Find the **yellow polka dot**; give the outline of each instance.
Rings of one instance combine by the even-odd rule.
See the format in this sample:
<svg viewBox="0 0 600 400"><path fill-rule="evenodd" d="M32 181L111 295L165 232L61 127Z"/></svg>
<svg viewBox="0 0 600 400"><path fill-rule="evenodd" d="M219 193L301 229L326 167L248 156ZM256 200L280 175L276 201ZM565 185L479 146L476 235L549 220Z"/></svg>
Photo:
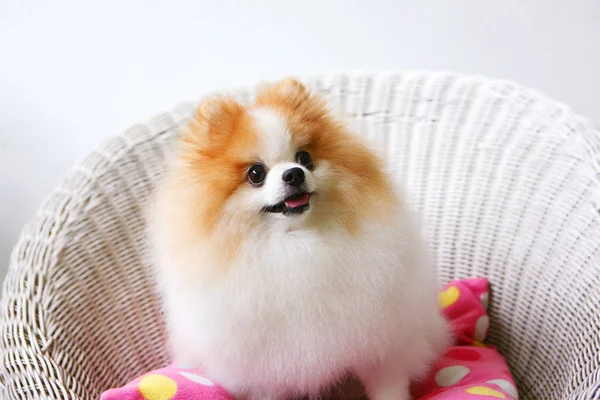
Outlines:
<svg viewBox="0 0 600 400"><path fill-rule="evenodd" d="M177 385L175 381L165 376L156 374L152 374L142 378L138 384L138 389L145 400L171 400L177 391Z"/></svg>
<svg viewBox="0 0 600 400"><path fill-rule="evenodd" d="M444 291L438 294L438 304L441 309L448 307L456 302L460 295L458 288L451 286Z"/></svg>
<svg viewBox="0 0 600 400"><path fill-rule="evenodd" d="M475 386L470 388L466 389L466 393L470 394L477 395L492 397L503 399L507 398L504 394L498 391L488 388L484 386Z"/></svg>

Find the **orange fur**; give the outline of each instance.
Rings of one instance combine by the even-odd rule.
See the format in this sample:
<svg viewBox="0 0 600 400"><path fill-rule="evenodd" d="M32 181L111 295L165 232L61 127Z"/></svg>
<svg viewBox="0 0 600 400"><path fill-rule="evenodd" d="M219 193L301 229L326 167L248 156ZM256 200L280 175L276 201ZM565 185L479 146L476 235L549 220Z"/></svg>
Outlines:
<svg viewBox="0 0 600 400"><path fill-rule="evenodd" d="M181 176L184 180L182 184L195 186L201 190L196 199L202 205L196 209L199 214L197 219L193 218L204 233L210 233L213 229L219 218L221 211L227 200L240 185L244 184L246 171L256 158L252 156L259 153L257 135L251 119L246 110L233 99L218 98L204 101L199 108L187 131L182 138L184 144L180 157L184 161L185 169ZM195 182L201 183L196 186Z"/></svg>
<svg viewBox="0 0 600 400"><path fill-rule="evenodd" d="M335 172L338 181L325 200L329 208L335 207L349 231L354 232L358 229L358 220L363 217L374 217L377 211L394 205L396 201L395 197L384 174L382 162L355 136L349 133L344 125L331 116L324 100L317 96L311 95L301 82L290 78L263 89L257 95L256 105L263 107L272 107L284 113L288 122L290 131L299 147L308 150L313 156L314 164L327 161Z"/></svg>
<svg viewBox="0 0 600 400"><path fill-rule="evenodd" d="M246 109L231 98L210 98L201 103L188 128L181 134L180 147L175 164L166 179L166 190L162 191L163 196L176 197L177 204L171 213L170 228L178 238L178 243L172 243L175 248L188 249L199 243L212 243L221 250L215 254L215 265L225 265L235 254L243 235L244 231L231 227L217 237L213 235L218 224L222 223L223 211L228 199L241 185L245 185L246 171L255 159L254 155L259 153L257 135ZM159 207L170 207L168 199L159 202Z"/></svg>

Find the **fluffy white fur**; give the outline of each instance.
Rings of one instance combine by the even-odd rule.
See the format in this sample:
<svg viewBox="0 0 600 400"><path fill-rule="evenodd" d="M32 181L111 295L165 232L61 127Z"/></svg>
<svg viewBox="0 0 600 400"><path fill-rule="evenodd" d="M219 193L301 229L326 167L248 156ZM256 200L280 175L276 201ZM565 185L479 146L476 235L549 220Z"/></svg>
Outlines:
<svg viewBox="0 0 600 400"><path fill-rule="evenodd" d="M170 219L179 207L177 195L159 192L160 201L156 204L152 220L153 242L156 253L156 271L160 290L163 295L169 334L175 360L201 367L208 377L222 385L238 398L257 400L281 400L305 394L316 396L347 373L353 373L363 382L371 400L407 400L409 380L421 377L448 341L447 327L436 306L436 280L423 252L418 233L404 209L393 211L385 221L361 220L357 233L350 233L340 225L321 229L307 223L307 219L319 217L319 196L311 200L311 209L300 216L263 215L250 236L245 238L233 262L221 276L213 279L190 279L180 268L203 270L219 251L206 242L185 248L175 246L181 233L168 229ZM266 145L265 163L270 166L268 178L262 189L245 188L235 193L227 206L254 209L283 200L285 193L281 180L282 172L296 164L284 117L269 109L257 109L251 113ZM310 191L325 192L334 178L325 161L312 172L304 168Z"/></svg>

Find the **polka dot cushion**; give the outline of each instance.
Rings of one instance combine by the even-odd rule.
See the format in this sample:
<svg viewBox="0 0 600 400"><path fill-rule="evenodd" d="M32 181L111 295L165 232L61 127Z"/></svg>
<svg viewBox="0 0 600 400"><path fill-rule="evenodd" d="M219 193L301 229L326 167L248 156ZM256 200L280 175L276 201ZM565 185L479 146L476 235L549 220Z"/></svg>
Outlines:
<svg viewBox="0 0 600 400"><path fill-rule="evenodd" d="M450 282L438 296L439 305L447 319L451 322L456 338L455 346L449 348L433 367L427 378L413 385L412 394L415 399L442 400L469 400L518 399L517 389L503 357L492 347L484 344L489 328L489 318L486 311L489 293L489 283L484 277ZM200 371L186 366L171 365L165 368L153 371L120 388L108 390L102 394L101 400L234 400L229 394L216 383L203 376Z"/></svg>
<svg viewBox="0 0 600 400"><path fill-rule="evenodd" d="M489 330L489 318L487 314L487 306L489 295L489 283L484 277L450 282L438 296L438 303L447 319L451 322L456 338L455 346L449 348L433 367L428 377L424 380L413 385L412 392L414 398L421 399L436 400L519 399L516 387L505 360L493 347L483 344Z"/></svg>
<svg viewBox="0 0 600 400"><path fill-rule="evenodd" d="M171 365L167 367L153 371L139 378L120 388L108 390L101 395L101 400L233 400L233 398L221 387L205 377L198 370L184 366Z"/></svg>

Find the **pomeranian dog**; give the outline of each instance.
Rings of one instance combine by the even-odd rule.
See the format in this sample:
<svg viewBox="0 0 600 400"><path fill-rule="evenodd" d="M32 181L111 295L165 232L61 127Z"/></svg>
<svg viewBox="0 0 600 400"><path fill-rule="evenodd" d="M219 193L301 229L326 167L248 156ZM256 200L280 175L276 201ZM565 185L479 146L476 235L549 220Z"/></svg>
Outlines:
<svg viewBox="0 0 600 400"><path fill-rule="evenodd" d="M408 400L410 380L420 378L449 342L448 328L436 305L436 280L404 202L385 173L382 161L330 110L323 99L292 78L259 89L252 104L244 106L227 96L204 100L187 129L179 137L175 157L165 178L157 188L150 226L158 286L162 297L174 362L193 365L231 392L236 399L273 400L320 396L343 377L351 374L361 381L370 400Z"/></svg>

